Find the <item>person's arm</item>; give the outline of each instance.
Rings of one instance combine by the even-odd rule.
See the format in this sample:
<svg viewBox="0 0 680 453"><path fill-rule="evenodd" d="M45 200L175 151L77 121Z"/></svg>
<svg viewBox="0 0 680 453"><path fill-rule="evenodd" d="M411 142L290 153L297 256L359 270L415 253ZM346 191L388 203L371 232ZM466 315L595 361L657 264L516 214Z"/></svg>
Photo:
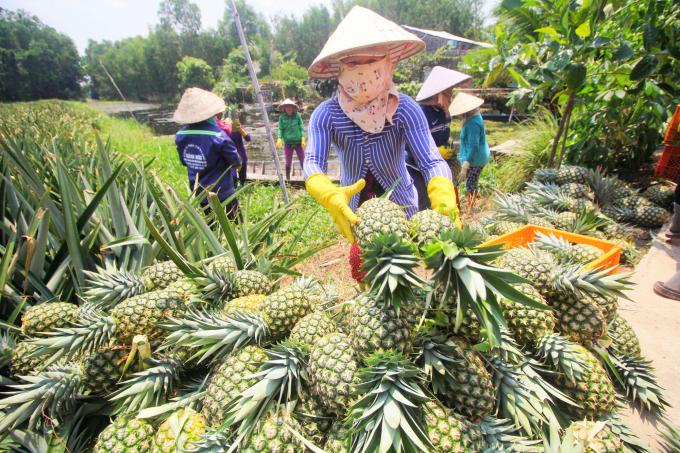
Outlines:
<svg viewBox="0 0 680 453"><path fill-rule="evenodd" d="M305 139L305 135L303 121L301 116L298 112L297 117L297 118L301 133L301 137Z"/></svg>
<svg viewBox="0 0 680 453"><path fill-rule="evenodd" d="M176 135L175 138L176 147L178 152L179 159L182 165L186 167L187 166L185 161L184 160L183 154L181 150L183 148L180 143L181 141L180 135Z"/></svg>
<svg viewBox="0 0 680 453"><path fill-rule="evenodd" d="M326 106L319 106L313 113L310 119L309 128L309 139L303 167L305 180L316 174L325 174L327 170L327 163L331 148L332 127L333 127L331 116Z"/></svg>
<svg viewBox="0 0 680 453"><path fill-rule="evenodd" d="M235 167L240 167L242 164L241 158L232 140L228 136L224 135L223 136L215 138L217 140L222 140L221 145L221 154L228 166L232 165Z"/></svg>
<svg viewBox="0 0 680 453"><path fill-rule="evenodd" d="M461 162L471 162L475 161L481 145L481 137L484 132L482 127L477 122L469 122L465 125L467 128L465 138L465 154L460 156Z"/></svg>
<svg viewBox="0 0 680 453"><path fill-rule="evenodd" d="M277 139L282 139L283 137L283 128L284 130L283 123L283 114L279 116L278 123L278 130Z"/></svg>

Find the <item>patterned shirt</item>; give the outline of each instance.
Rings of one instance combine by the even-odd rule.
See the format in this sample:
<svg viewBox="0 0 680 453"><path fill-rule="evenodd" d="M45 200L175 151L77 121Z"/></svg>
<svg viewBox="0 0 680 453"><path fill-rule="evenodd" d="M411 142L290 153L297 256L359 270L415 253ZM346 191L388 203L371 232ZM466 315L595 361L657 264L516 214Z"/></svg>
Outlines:
<svg viewBox="0 0 680 453"><path fill-rule="evenodd" d="M381 132L374 134L366 133L348 118L342 110L336 96L317 106L310 120L308 133L309 137L304 164L304 174L305 180L315 174L326 173L328 158L332 142L339 157L342 169L341 186L350 186L364 177L369 169L384 189L388 189L399 179L398 184L390 197L392 201L403 207L408 217L414 215L418 208L417 193L405 164L404 144L408 143L414 157L427 182L438 176L452 178L449 166L441 157L433 140L425 117L419 105L407 95L399 94L399 104L392 118L391 124L387 124ZM350 207L354 212L358 208L359 193L350 200Z"/></svg>

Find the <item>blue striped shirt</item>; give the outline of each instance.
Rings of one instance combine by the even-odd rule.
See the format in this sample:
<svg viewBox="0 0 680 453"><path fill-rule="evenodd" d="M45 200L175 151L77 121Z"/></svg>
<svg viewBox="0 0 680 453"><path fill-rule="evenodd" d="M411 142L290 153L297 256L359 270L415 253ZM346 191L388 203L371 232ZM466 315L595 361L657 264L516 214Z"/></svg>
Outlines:
<svg viewBox="0 0 680 453"><path fill-rule="evenodd" d="M426 119L419 105L407 95L399 94L399 105L392 119L392 124L387 123L380 133L370 134L364 131L347 117L342 110L336 96L318 105L311 117L308 132L309 139L307 146L304 164L304 176L306 180L314 174L327 173L327 162L332 143L337 151L342 167L341 186L349 186L364 178L369 169L383 188L388 189L398 180L400 181L389 199L402 207L409 218L417 212L418 202L417 193L405 164L404 144L408 144L416 161L428 184L431 179L438 176L452 178L450 169L439 153L431 135ZM350 200L350 207L354 212L358 208L359 193Z"/></svg>

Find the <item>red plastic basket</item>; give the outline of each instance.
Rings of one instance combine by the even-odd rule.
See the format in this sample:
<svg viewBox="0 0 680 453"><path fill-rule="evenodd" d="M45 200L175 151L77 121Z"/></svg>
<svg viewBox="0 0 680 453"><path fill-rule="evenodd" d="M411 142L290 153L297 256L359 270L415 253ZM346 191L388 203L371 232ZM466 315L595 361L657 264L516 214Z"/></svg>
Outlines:
<svg viewBox="0 0 680 453"><path fill-rule="evenodd" d="M657 178L662 178L672 182L676 182L680 173L680 146L667 144L664 148L662 155L657 167L654 177Z"/></svg>

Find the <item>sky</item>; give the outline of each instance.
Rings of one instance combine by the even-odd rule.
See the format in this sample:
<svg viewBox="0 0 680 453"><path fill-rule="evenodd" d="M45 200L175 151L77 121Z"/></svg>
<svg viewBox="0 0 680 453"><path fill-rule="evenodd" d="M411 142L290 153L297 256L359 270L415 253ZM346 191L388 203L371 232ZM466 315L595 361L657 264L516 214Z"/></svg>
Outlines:
<svg viewBox="0 0 680 453"><path fill-rule="evenodd" d="M113 41L134 36L147 34L149 26L158 24L157 13L160 0L0 0L0 7L11 10L23 9L39 17L42 22L71 37L82 54L87 46L88 39ZM269 20L277 13L294 14L299 17L311 5L324 4L330 8L333 0L247 0L252 6ZM203 28L213 28L223 16L225 5L224 0L192 0L200 7ZM486 0L485 5L487 10L492 0Z"/></svg>

